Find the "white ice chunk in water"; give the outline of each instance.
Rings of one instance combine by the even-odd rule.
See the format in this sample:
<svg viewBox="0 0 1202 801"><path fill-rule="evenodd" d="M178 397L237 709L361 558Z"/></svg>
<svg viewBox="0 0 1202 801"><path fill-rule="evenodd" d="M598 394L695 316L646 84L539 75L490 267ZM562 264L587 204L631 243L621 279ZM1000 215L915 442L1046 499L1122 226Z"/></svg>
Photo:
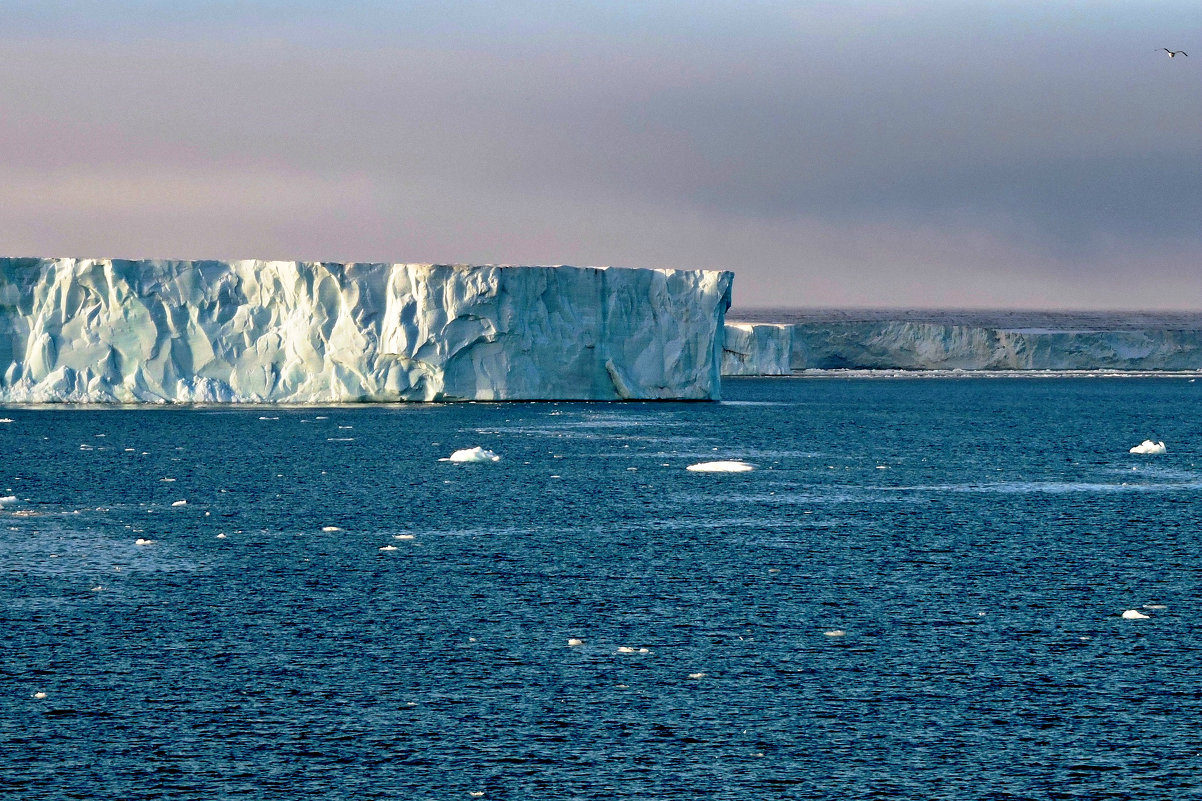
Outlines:
<svg viewBox="0 0 1202 801"><path fill-rule="evenodd" d="M396 546L391 545L387 545L379 548L380 551L394 551L398 550Z"/></svg>
<svg viewBox="0 0 1202 801"><path fill-rule="evenodd" d="M1148 619L1150 616L1144 614L1134 609L1130 609L1123 612L1121 616L1122 618L1135 620L1142 619Z"/></svg>
<svg viewBox="0 0 1202 801"><path fill-rule="evenodd" d="M140 546L146 546L154 544L154 540L142 538L138 538L135 542L135 545Z"/></svg>
<svg viewBox="0 0 1202 801"><path fill-rule="evenodd" d="M17 496L11 495L0 497L0 506L8 504L16 503L18 500Z"/></svg>
<svg viewBox="0 0 1202 801"><path fill-rule="evenodd" d="M567 641L567 645L570 647L574 647L583 645L583 640L578 638L569 638Z"/></svg>
<svg viewBox="0 0 1202 801"><path fill-rule="evenodd" d="M502 459L499 455L490 450L478 446L472 448L456 450L451 455L446 461L465 463L479 463L498 462Z"/></svg>
<svg viewBox="0 0 1202 801"><path fill-rule="evenodd" d="M328 525L322 527L321 531L326 533L342 531L342 529L337 526Z"/></svg>
<svg viewBox="0 0 1202 801"><path fill-rule="evenodd" d="M742 461L732 460L721 460L717 461L705 462L689 465L686 469L693 472L723 472L727 473L740 472L747 472L755 469L753 465Z"/></svg>
<svg viewBox="0 0 1202 801"><path fill-rule="evenodd" d="M1156 455L1165 454L1167 449L1163 441L1144 440L1141 444L1131 448L1129 452L1133 454L1137 454Z"/></svg>
<svg viewBox="0 0 1202 801"><path fill-rule="evenodd" d="M171 503L171 507L179 507L187 505L187 500L178 500Z"/></svg>

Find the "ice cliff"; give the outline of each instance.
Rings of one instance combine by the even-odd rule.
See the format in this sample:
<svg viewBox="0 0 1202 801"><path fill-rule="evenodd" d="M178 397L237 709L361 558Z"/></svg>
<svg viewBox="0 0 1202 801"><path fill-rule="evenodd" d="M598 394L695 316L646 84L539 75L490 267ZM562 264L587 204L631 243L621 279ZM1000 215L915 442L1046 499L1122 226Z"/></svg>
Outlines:
<svg viewBox="0 0 1202 801"><path fill-rule="evenodd" d="M558 399L718 399L723 323L733 276L728 272L604 268L320 263L268 261L146 261L0 258L0 402L318 402Z"/></svg>
<svg viewBox="0 0 1202 801"><path fill-rule="evenodd" d="M1202 331L1161 329L1089 330L1017 329L885 320L786 324L734 323L726 324L722 370L724 375L781 375L811 369L988 370L1202 370Z"/></svg>

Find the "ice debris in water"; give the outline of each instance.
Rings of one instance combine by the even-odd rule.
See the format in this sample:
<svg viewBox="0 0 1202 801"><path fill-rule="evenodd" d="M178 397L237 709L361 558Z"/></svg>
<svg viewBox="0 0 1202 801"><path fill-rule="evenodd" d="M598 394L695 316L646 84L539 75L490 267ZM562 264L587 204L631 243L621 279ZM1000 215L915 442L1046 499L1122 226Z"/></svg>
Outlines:
<svg viewBox="0 0 1202 801"><path fill-rule="evenodd" d="M342 531L342 529L337 526L328 525L322 527L321 531L326 533Z"/></svg>
<svg viewBox="0 0 1202 801"><path fill-rule="evenodd" d="M18 501L17 496L11 495L0 497L0 506L8 504L16 503Z"/></svg>
<svg viewBox="0 0 1202 801"><path fill-rule="evenodd" d="M836 629L837 630L825 631L824 634L825 636L832 637L840 637L845 636L845 631Z"/></svg>
<svg viewBox="0 0 1202 801"><path fill-rule="evenodd" d="M1121 616L1122 618L1135 620L1140 619L1147 619L1150 617L1134 609L1130 609L1123 612Z"/></svg>
<svg viewBox="0 0 1202 801"><path fill-rule="evenodd" d="M378 549L381 551L394 551L398 550L396 546L390 545L386 545Z"/></svg>
<svg viewBox="0 0 1202 801"><path fill-rule="evenodd" d="M746 462L734 460L721 460L700 463L689 465L686 469L693 472L746 472L754 470L754 466Z"/></svg>
<svg viewBox="0 0 1202 801"><path fill-rule="evenodd" d="M4 417L6 418L0 418L0 424L6 424L11 423L14 421L10 418Z"/></svg>
<svg viewBox="0 0 1202 801"><path fill-rule="evenodd" d="M154 544L154 540L143 538L139 538L135 541L135 545L140 546L145 546L149 545Z"/></svg>
<svg viewBox="0 0 1202 801"><path fill-rule="evenodd" d="M396 534L398 535L393 535L393 539L400 540L412 540L416 539L416 535L412 534Z"/></svg>
<svg viewBox="0 0 1202 801"><path fill-rule="evenodd" d="M618 653L623 654L632 654L636 653L641 654L646 654L651 652L646 648L636 648L628 646L620 646L617 650Z"/></svg>
<svg viewBox="0 0 1202 801"><path fill-rule="evenodd" d="M1139 445L1131 448L1129 452L1135 454L1157 455L1166 453L1166 447L1164 441L1159 441L1155 442L1151 440L1145 440Z"/></svg>
<svg viewBox="0 0 1202 801"><path fill-rule="evenodd" d="M492 451L478 446L472 448L455 450L448 459L440 459L440 461L444 461L468 463L478 463L497 462L501 460L500 456Z"/></svg>
<svg viewBox="0 0 1202 801"><path fill-rule="evenodd" d="M583 640L576 638L569 638L567 641L567 645L571 647L579 646L583 645Z"/></svg>
<svg viewBox="0 0 1202 801"><path fill-rule="evenodd" d="M35 699L41 700L47 698L47 693L43 691L37 691L31 696Z"/></svg>
<svg viewBox="0 0 1202 801"><path fill-rule="evenodd" d="M187 500L178 500L171 503L171 507L179 507L187 505Z"/></svg>

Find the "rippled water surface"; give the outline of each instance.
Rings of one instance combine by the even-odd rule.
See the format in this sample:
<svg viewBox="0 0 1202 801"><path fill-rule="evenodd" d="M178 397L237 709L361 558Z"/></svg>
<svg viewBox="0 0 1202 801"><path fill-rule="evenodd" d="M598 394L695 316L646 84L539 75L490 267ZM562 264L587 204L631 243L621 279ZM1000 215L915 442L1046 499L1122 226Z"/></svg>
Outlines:
<svg viewBox="0 0 1202 801"><path fill-rule="evenodd" d="M6 798L539 798L1179 798L1198 794L1202 735L1202 429L1199 385L1182 379L930 380L728 380L723 404L491 404L244 409L0 409L0 516L0 789ZM480 445L503 456L499 463L442 462L452 451ZM690 473L690 463L741 459L757 469L740 473ZM1167 455L1133 456L1127 449L1148 438L1166 441Z"/></svg>

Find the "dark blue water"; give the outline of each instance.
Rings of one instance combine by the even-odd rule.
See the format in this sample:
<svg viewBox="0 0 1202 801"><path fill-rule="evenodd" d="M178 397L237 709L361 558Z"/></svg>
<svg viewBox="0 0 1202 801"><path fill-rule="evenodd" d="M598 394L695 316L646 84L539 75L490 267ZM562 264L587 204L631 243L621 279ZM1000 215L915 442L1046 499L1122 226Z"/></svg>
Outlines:
<svg viewBox="0 0 1202 801"><path fill-rule="evenodd" d="M723 404L496 404L308 409L0 409L0 455L0 523L0 790L5 798L611 799L616 798L1179 798L1197 795L1202 758L1202 445L1201 386L1182 379L759 380L727 381ZM708 459L746 459L754 472L699 475L684 467ZM440 463L452 450L480 445L503 455L498 464ZM1150 457L1127 453L1145 438L1164 439L1169 453Z"/></svg>

